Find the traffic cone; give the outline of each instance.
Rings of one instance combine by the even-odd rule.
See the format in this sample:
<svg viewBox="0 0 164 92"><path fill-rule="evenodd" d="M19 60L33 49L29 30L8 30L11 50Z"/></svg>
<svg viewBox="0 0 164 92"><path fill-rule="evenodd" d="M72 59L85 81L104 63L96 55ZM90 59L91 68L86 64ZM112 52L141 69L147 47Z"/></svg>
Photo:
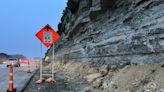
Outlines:
<svg viewBox="0 0 164 92"><path fill-rule="evenodd" d="M10 64L10 68L9 79L9 84L7 92L16 92L16 89L14 89L13 84L13 68L12 64Z"/></svg>
<svg viewBox="0 0 164 92"><path fill-rule="evenodd" d="M57 81L55 80L51 77L50 76L47 80L46 78L46 82L51 83L55 83Z"/></svg>

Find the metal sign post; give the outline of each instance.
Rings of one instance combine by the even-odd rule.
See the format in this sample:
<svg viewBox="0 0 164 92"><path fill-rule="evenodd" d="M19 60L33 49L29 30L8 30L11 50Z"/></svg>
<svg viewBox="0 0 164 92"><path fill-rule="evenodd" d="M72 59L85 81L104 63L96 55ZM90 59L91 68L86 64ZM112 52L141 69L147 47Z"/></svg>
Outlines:
<svg viewBox="0 0 164 92"><path fill-rule="evenodd" d="M54 43L53 45L53 54L52 67L52 77L54 80Z"/></svg>
<svg viewBox="0 0 164 92"><path fill-rule="evenodd" d="M49 77L46 81L50 83L51 83L55 82L54 77L54 42L58 41L56 40L59 39L60 35L59 37L58 33L55 32L55 29L54 31L48 23L46 26L42 28L39 32L37 32L36 36L47 48L53 45L53 53L52 51L53 55L53 60L51 62L51 74L44 74L43 71L43 64L42 57L39 59L41 59L40 64L40 79L37 81L35 82L39 84L43 82L43 75L49 75L47 76L51 75L51 77ZM42 55L42 43L41 45L41 57Z"/></svg>
<svg viewBox="0 0 164 92"><path fill-rule="evenodd" d="M40 51L41 57L40 55L40 60L39 64L41 66L39 68L40 72L39 81L38 79L35 83L39 84L43 83L44 79L43 81L43 76L42 72L43 74L42 69L43 71L42 62L42 42L40 45Z"/></svg>
<svg viewBox="0 0 164 92"><path fill-rule="evenodd" d="M42 64L42 42L41 44L40 51L41 55L40 60L40 80L44 79L42 77L42 69L43 71L42 67L43 69Z"/></svg>

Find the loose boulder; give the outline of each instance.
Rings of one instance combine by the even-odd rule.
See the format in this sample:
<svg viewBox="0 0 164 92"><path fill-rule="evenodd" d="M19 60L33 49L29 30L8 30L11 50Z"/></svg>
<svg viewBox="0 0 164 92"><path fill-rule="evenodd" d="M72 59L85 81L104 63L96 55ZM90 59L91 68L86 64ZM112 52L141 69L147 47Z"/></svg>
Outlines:
<svg viewBox="0 0 164 92"><path fill-rule="evenodd" d="M91 68L88 70L88 74L98 73L98 69L96 68Z"/></svg>
<svg viewBox="0 0 164 92"><path fill-rule="evenodd" d="M102 74L100 73L92 73L94 74L90 74L86 76L84 76L84 80L85 78L90 84L92 82L96 79L102 77Z"/></svg>

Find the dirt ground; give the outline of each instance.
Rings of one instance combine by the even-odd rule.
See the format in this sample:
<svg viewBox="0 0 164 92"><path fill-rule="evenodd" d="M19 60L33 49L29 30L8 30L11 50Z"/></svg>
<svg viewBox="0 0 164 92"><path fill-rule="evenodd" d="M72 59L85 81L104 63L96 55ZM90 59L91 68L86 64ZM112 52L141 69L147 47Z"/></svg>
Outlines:
<svg viewBox="0 0 164 92"><path fill-rule="evenodd" d="M79 82L76 80L68 79L68 78L63 76L60 74L59 73L55 74L56 83L48 83L44 82L43 84L36 84L35 81L39 79L39 72L37 72L31 80L23 92L86 92L83 90L87 87L89 87L89 84L88 84L84 82ZM94 92L101 92L97 90L96 88Z"/></svg>

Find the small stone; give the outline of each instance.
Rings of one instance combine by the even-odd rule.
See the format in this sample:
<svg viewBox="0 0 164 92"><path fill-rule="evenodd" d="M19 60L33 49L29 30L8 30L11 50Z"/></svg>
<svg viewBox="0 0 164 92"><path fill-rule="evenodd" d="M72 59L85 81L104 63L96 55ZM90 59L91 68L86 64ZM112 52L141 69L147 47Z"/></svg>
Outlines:
<svg viewBox="0 0 164 92"><path fill-rule="evenodd" d="M161 67L164 68L164 64L162 64Z"/></svg>
<svg viewBox="0 0 164 92"><path fill-rule="evenodd" d="M111 71L115 71L119 69L118 68L117 65L112 65L111 67Z"/></svg>
<svg viewBox="0 0 164 92"><path fill-rule="evenodd" d="M115 83L114 85L113 83L112 88L117 89L118 89L118 87Z"/></svg>
<svg viewBox="0 0 164 92"><path fill-rule="evenodd" d="M156 83L152 82L149 83L144 87L145 91L155 91L157 88L158 87Z"/></svg>
<svg viewBox="0 0 164 92"><path fill-rule="evenodd" d="M66 62L63 58L61 61L61 65L65 65L66 63Z"/></svg>
<svg viewBox="0 0 164 92"><path fill-rule="evenodd" d="M109 69L108 65L104 65L99 68L99 72L104 76L106 76L108 74L109 70Z"/></svg>
<svg viewBox="0 0 164 92"><path fill-rule="evenodd" d="M158 92L164 92L164 89L160 89L160 91Z"/></svg>
<svg viewBox="0 0 164 92"><path fill-rule="evenodd" d="M107 89L108 87L108 83L109 82L105 81L104 82L102 85L103 89Z"/></svg>
<svg viewBox="0 0 164 92"><path fill-rule="evenodd" d="M39 87L36 89L40 90L42 88Z"/></svg>
<svg viewBox="0 0 164 92"><path fill-rule="evenodd" d="M85 87L84 90L84 92L93 92L93 88L91 87Z"/></svg>
<svg viewBox="0 0 164 92"><path fill-rule="evenodd" d="M93 87L99 88L102 84L102 79L100 78L98 79L96 79L93 83Z"/></svg>

